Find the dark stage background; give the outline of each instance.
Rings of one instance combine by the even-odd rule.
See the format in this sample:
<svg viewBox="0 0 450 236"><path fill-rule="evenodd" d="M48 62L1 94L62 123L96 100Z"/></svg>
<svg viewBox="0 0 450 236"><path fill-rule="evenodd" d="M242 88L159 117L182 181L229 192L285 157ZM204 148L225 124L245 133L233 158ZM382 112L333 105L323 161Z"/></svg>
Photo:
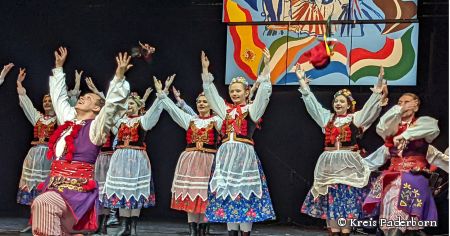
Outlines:
<svg viewBox="0 0 450 236"><path fill-rule="evenodd" d="M32 128L18 104L15 82L19 67L27 67L27 77L24 83L28 94L36 106L41 109L41 96L48 91L48 77L54 64L53 51L60 45L67 46L69 51L68 59L64 67L69 87L73 87L74 69L81 69L88 75L93 77L98 87L104 91L115 70L114 56L120 51L128 50L140 40L152 44L157 48L153 62L149 65L141 61L133 61L134 67L126 74L133 90L141 94L152 84L151 75L163 79L173 73L177 74L174 85L182 91L183 97L193 106L195 97L201 90L201 79L200 50L204 49L211 60L210 69L215 76L215 83L222 95L227 97L227 87L224 83L226 44L226 25L221 22L222 10L221 0L199 1L135 1L98 0L86 1L3 1L0 10L0 63L5 64L11 61L16 65L0 89L1 116L0 121L0 173L1 179L0 216L29 216L29 208L16 204L15 198L23 160L29 148L32 137ZM300 207L312 183L315 163L322 150L323 136L320 129L307 113L296 86L275 86L269 106L264 116L263 129L255 134L256 148L264 167L278 220L282 223L292 222L306 225L323 223L300 213ZM441 135L432 143L442 151L448 146L448 6L448 2L419 1L420 31L418 69L418 87L390 87L390 106L395 103L402 92L416 92L423 98L420 115L430 115L439 120ZM164 112L157 126L148 133L147 141L156 189L157 207L143 210L143 216L150 219L171 218L186 218L185 214L170 209L170 190L176 162L184 147L184 131L173 122ZM330 108L332 96L341 87L327 86L313 86L313 91L326 108ZM371 152L384 143L376 134L373 126L364 136L363 145ZM351 87L360 108L370 95L369 86ZM443 212L442 225L446 230L448 223L448 211ZM83 80L82 91L88 91Z"/></svg>

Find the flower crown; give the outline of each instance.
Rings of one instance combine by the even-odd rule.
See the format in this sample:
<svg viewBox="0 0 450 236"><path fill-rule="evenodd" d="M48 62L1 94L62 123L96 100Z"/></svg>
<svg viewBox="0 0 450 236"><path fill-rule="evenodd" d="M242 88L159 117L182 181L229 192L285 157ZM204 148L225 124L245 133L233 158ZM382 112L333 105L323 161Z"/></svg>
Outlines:
<svg viewBox="0 0 450 236"><path fill-rule="evenodd" d="M130 98L134 100L138 106L139 107L140 107L144 104L143 103L140 97L137 92L131 92L130 94Z"/></svg>
<svg viewBox="0 0 450 236"><path fill-rule="evenodd" d="M352 97L352 94L350 90L346 89L342 89L340 90L334 94L334 98L335 98L341 95L347 98L351 103L351 111L353 112L355 109L356 104L356 100Z"/></svg>
<svg viewBox="0 0 450 236"><path fill-rule="evenodd" d="M242 84L247 88L249 85L247 81L244 77L240 76L236 77L231 80L230 86L235 83L240 83Z"/></svg>

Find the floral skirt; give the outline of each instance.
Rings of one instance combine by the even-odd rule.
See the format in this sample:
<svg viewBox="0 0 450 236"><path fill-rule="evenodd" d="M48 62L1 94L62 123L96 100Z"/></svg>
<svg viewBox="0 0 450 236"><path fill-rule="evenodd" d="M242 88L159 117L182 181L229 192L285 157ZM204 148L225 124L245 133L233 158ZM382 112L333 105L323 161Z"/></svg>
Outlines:
<svg viewBox="0 0 450 236"><path fill-rule="evenodd" d="M206 210L205 217L209 222L234 223L259 222L269 220L275 220L276 218L272 204L265 176L262 169L261 163L258 158L258 167L260 175L262 187L262 194L261 199L252 193L249 199L244 198L240 193L234 200L229 195L224 199L221 197L216 198L216 192L209 192L208 197L209 204Z"/></svg>
<svg viewBox="0 0 450 236"><path fill-rule="evenodd" d="M353 187L343 184L335 184L328 187L328 193L325 195L321 195L315 199L310 190L307 195L301 208L301 212L316 218L335 220L340 218L353 219L359 219L363 217L362 206L364 199L364 195L365 189Z"/></svg>

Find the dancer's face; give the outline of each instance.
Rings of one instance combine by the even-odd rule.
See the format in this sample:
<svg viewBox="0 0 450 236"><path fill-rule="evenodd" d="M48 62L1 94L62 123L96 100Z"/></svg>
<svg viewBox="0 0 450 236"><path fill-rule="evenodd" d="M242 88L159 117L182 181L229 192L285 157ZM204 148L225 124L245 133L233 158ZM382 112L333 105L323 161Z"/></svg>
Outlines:
<svg viewBox="0 0 450 236"><path fill-rule="evenodd" d="M348 102L346 97L342 95L340 95L336 97L333 102L333 106L334 110L337 115L342 115L346 114L349 108L350 108L350 104Z"/></svg>
<svg viewBox="0 0 450 236"><path fill-rule="evenodd" d="M244 104L249 94L249 91L246 89L244 84L240 83L234 83L229 86L229 95L233 103L237 105L242 104Z"/></svg>
<svg viewBox="0 0 450 236"><path fill-rule="evenodd" d="M95 113L97 113L99 112L101 108L99 104L101 99L102 98L98 95L94 93L86 93L85 95L81 96L78 100L76 106L75 104L75 109L86 112L90 112L91 111Z"/></svg>
<svg viewBox="0 0 450 236"><path fill-rule="evenodd" d="M137 104L133 99L130 98L127 100L128 106L127 114L128 116L133 115L137 115L139 112L139 108Z"/></svg>
<svg viewBox="0 0 450 236"><path fill-rule="evenodd" d="M205 116L209 116L211 110L207 100L205 96L199 96L197 99L196 103L197 109L199 113L199 115L205 117Z"/></svg>
<svg viewBox="0 0 450 236"><path fill-rule="evenodd" d="M46 114L53 113L54 111L52 104L51 97L47 95L45 97L44 95L43 102L43 107L44 111Z"/></svg>
<svg viewBox="0 0 450 236"><path fill-rule="evenodd" d="M419 108L417 100L414 99L414 97L408 95L404 95L400 97L397 104L403 107L405 106L410 107L403 113L402 114L402 118L408 118L415 115Z"/></svg>

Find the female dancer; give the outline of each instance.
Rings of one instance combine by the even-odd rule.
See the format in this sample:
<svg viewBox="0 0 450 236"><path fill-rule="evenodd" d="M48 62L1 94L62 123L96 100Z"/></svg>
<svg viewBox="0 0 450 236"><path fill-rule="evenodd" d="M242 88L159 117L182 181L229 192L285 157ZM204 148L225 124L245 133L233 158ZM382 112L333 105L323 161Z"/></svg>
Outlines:
<svg viewBox="0 0 450 236"><path fill-rule="evenodd" d="M158 81L155 86L163 105L163 108L168 111L174 121L187 131L186 134L187 145L186 149L181 155L176 166L174 178L172 186L172 195L171 208L187 212L190 231L190 236L206 235L206 225L203 220L207 204L208 188L212 165L217 148L218 137L222 124L222 119L215 115L211 115L211 109L203 92L196 99L197 110L199 115L191 115L176 106L162 91L161 83Z"/></svg>
<svg viewBox="0 0 450 236"><path fill-rule="evenodd" d="M253 222L258 222L276 218L261 164L255 152L252 137L269 102L272 88L269 75L270 69L269 65L270 53L266 48L264 54L265 69L258 79L260 83L256 96L252 104L247 104L249 93L249 88L245 78L240 77L233 79L229 87L229 94L233 104L227 104L219 95L213 83L213 77L208 71L209 61L204 52L202 52L201 59L203 72L202 77L204 90L208 103L220 118L224 120L222 127L222 143L217 152L212 175L209 186L210 190L208 198L209 204L206 211L206 218L211 222L226 222L229 235L237 235L240 229L245 236L250 235Z"/></svg>
<svg viewBox="0 0 450 236"><path fill-rule="evenodd" d="M296 73L299 80L302 97L308 112L325 133L325 147L317 162L314 172L314 183L303 204L301 212L317 218L326 219L333 235L349 235L351 230L349 225L341 227L336 223L339 218L349 219L360 218L362 214L363 188L368 182L370 171L362 162L362 158L359 153L358 138L375 120L381 112L382 92L387 93L387 86L379 82L376 87L372 89L373 93L361 110L355 112L356 101L352 98L351 92L346 89L339 90L335 95L332 103L334 112L324 109L314 96L309 87L303 71L297 64ZM379 76L382 78L382 68Z"/></svg>
<svg viewBox="0 0 450 236"><path fill-rule="evenodd" d="M29 98L26 94L26 91L22 84L26 76L26 70L21 67L17 80L17 91L19 96L20 104L28 120L33 124L34 128L33 140L31 143L32 146L27 155L24 161L21 178L19 184L19 189L17 195L17 203L25 205L31 205L33 201L38 195L37 187L39 183L44 182L50 171L51 161L46 158L48 147L47 145L49 138L53 133L56 127L57 123L55 114L50 96L47 93L43 98L44 115L36 109ZM32 228L29 226L21 231L26 232Z"/></svg>
<svg viewBox="0 0 450 236"><path fill-rule="evenodd" d="M370 163L370 166L380 166L390 158L390 167L381 174L374 184L369 195L364 202L363 208L365 212L372 213L379 207L380 217L387 220L426 220L437 221L437 211L427 177L429 173L430 163L448 171L448 158L443 155L437 155L435 150L430 150L430 143L439 135L438 120L428 116L416 117L420 104L420 98L414 93L405 93L399 98L398 103L382 116L377 126L377 132L385 141L385 145L369 156L365 162ZM381 229L388 235L401 235L407 231L413 236L423 227L417 225L403 226L397 226L381 225Z"/></svg>
<svg viewBox="0 0 450 236"><path fill-rule="evenodd" d="M142 208L147 208L155 205L155 196L150 163L146 150L145 140L146 132L154 127L159 119L162 109L158 97L153 103L149 110L143 115L139 114L143 104L140 98L136 93L132 93L128 100L128 107L127 116L118 121L117 137L118 141L115 151L111 158L109 169L107 173L105 185L102 194L106 194L103 202L103 206L109 208L119 208L120 224L120 229L117 235L137 235L136 230L137 221ZM172 75L166 82L166 86L165 91L168 91L168 87L173 80L175 75Z"/></svg>

